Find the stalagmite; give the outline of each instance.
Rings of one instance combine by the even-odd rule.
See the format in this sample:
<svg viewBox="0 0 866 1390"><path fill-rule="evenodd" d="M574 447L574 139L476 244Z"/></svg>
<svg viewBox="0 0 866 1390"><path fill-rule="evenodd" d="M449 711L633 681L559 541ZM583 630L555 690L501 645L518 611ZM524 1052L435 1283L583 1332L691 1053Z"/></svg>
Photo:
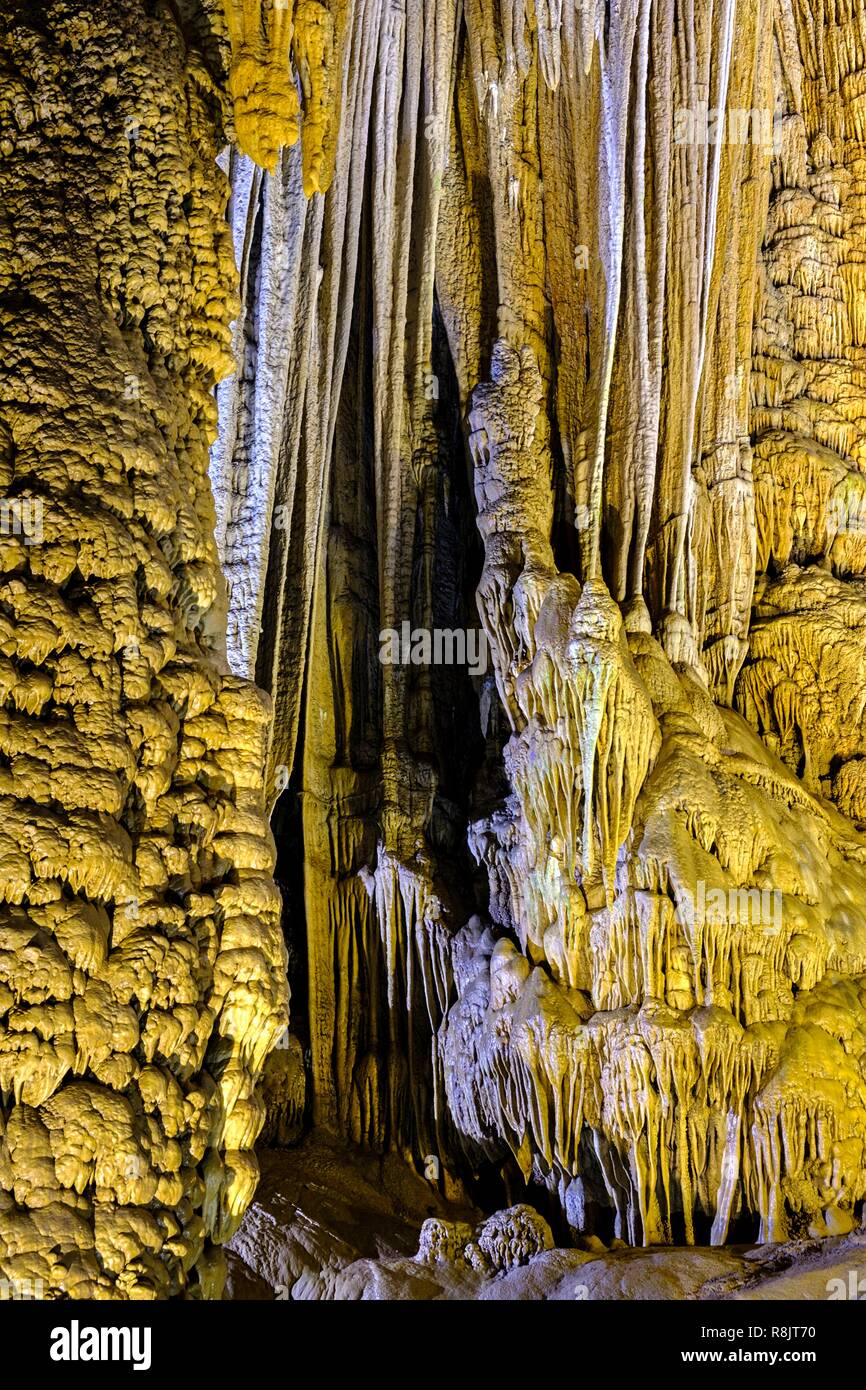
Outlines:
<svg viewBox="0 0 866 1390"><path fill-rule="evenodd" d="M254 1144L265 1114L254 1088L266 1055L286 1024L285 956L261 779L270 702L248 682L231 674L221 653L222 592L206 463L217 421L210 388L231 366L228 322L233 307L231 251L221 219L228 189L215 161L220 139L219 71L209 72L192 30L131 0L111 7L48 5L34 27L21 13L3 29L0 74L4 205L2 295L7 345L0 389L5 491L2 554L2 922L0 926L0 1268L5 1279L36 1281L46 1296L151 1298L220 1289L220 1263L212 1248L235 1230L255 1184ZM32 525L8 524L26 505Z"/></svg>

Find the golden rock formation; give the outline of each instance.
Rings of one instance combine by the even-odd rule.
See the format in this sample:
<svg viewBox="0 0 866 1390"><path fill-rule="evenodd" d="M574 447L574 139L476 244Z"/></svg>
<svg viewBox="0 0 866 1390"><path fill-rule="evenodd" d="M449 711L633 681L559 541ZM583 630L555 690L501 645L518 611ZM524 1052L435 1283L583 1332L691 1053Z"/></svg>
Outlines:
<svg viewBox="0 0 866 1390"><path fill-rule="evenodd" d="M866 996L866 786L861 689L862 466L858 244L864 147L859 122L862 5L795 0L714 5L701 22L673 0L623 4L428 0L421 6L353 6L335 31L344 89L335 120L335 180L322 208L303 203L303 169L294 156L257 184L236 165L235 240L246 249L235 353L242 367L222 398L221 442L212 467L225 565L243 596L230 615L229 652L275 696L270 785L296 807L305 865L292 908L306 960L314 1119L354 1138L461 1172L507 1155L587 1230L607 1206L617 1235L634 1242L726 1240L734 1222L753 1219L762 1239L850 1230L866 1192L863 1000ZM487 677L377 655L378 633L473 628L473 591L492 667Z"/></svg>
<svg viewBox="0 0 866 1390"><path fill-rule="evenodd" d="M545 1191L576 1233L604 1223L629 1243L722 1243L751 1224L760 1240L849 1234L866 1196L866 377L866 154L864 0L729 0L696 10L675 0L185 0L174 12L49 0L37 26L15 11L0 46L0 301L7 345L0 380L0 467L5 495L0 560L0 1175L0 1271L69 1295L157 1297L220 1287L218 1244L234 1233L256 1185L256 1138L290 1143L305 1125L405 1158L442 1187L485 1170ZM434 1220L422 1232L418 1261L505 1272L547 1251L549 1227L520 1199L479 1226ZM287 967L297 1001L287 1034Z"/></svg>
<svg viewBox="0 0 866 1390"><path fill-rule="evenodd" d="M307 196L327 190L331 175L328 152L331 118L334 21L326 0L222 0L232 48L228 87L234 106L234 125L239 147L265 169L274 170L281 147L294 144L301 129L304 192ZM302 124L295 73L290 62L290 52L300 80L303 97L303 119Z"/></svg>
<svg viewBox="0 0 866 1390"><path fill-rule="evenodd" d="M16 5L0 40L0 143L4 213L0 223L0 299L5 347L0 389L4 522L0 553L0 639L3 679L0 859L0 1270L6 1280L28 1280L48 1296L149 1298L220 1287L220 1262L211 1247L234 1231L256 1184L255 1140L265 1116L254 1085L267 1053L286 1025L285 950L260 778L270 703L249 681L232 675L224 658L224 586L217 560L207 454L217 428L212 382L231 367L228 320L233 308L231 244L224 218L228 185L216 165L221 107L216 84L192 41L173 20L130 0L107 7L58 2L41 7L38 24Z"/></svg>

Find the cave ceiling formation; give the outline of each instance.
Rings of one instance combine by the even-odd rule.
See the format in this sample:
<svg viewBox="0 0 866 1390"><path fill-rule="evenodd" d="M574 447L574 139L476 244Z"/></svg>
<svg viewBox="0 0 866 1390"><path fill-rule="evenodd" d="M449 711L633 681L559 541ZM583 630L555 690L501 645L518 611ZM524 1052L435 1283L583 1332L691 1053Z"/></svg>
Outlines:
<svg viewBox="0 0 866 1390"><path fill-rule="evenodd" d="M306 1122L452 1183L506 1167L582 1233L604 1225L629 1244L723 1243L750 1223L760 1241L850 1233L866 1191L866 7L852 0L179 0L5 1L0 66L1 523L0 1272L70 1296L218 1295L223 1254L255 1190L258 1134L284 1138ZM470 634L485 664L386 658L385 633ZM509 1260L535 1219L524 1214L479 1235Z"/></svg>

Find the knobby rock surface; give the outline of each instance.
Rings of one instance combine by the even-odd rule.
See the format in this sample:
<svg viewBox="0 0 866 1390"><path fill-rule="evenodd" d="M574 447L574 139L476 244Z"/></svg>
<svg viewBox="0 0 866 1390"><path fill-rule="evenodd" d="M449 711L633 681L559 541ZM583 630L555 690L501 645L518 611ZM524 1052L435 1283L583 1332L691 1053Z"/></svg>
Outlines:
<svg viewBox="0 0 866 1390"><path fill-rule="evenodd" d="M0 297L5 347L0 386L0 469L7 513L29 521L0 537L0 890L1 1270L71 1295L156 1296L220 1289L221 1255L251 1199L267 1096L269 1139L289 1143L303 1126L405 1159L448 1193L504 1187L487 1222L428 1225L417 1258L491 1273L548 1258L551 1231L522 1197L535 1197L579 1238L598 1230L635 1245L848 1236L866 1196L866 487L866 116L863 0L500 0L247 0L28 5L8 0L0 60ZM433 662L382 635L470 631L489 663Z"/></svg>

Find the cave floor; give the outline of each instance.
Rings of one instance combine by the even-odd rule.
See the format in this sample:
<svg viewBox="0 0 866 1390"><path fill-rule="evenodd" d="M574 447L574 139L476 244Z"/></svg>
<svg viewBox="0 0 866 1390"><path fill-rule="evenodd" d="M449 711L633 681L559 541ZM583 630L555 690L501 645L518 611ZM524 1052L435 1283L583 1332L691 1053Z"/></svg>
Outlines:
<svg viewBox="0 0 866 1390"><path fill-rule="evenodd" d="M382 1157L350 1151L315 1133L293 1148L260 1150L261 1179L256 1195L228 1249L229 1273L224 1298L231 1300L671 1300L822 1300L866 1297L866 1228L842 1237L800 1240L769 1246L619 1248L610 1250L554 1249L536 1254L518 1266L492 1275L446 1259L427 1264L415 1258L422 1224L429 1216L475 1224L484 1217L469 1205L449 1202L394 1154Z"/></svg>

